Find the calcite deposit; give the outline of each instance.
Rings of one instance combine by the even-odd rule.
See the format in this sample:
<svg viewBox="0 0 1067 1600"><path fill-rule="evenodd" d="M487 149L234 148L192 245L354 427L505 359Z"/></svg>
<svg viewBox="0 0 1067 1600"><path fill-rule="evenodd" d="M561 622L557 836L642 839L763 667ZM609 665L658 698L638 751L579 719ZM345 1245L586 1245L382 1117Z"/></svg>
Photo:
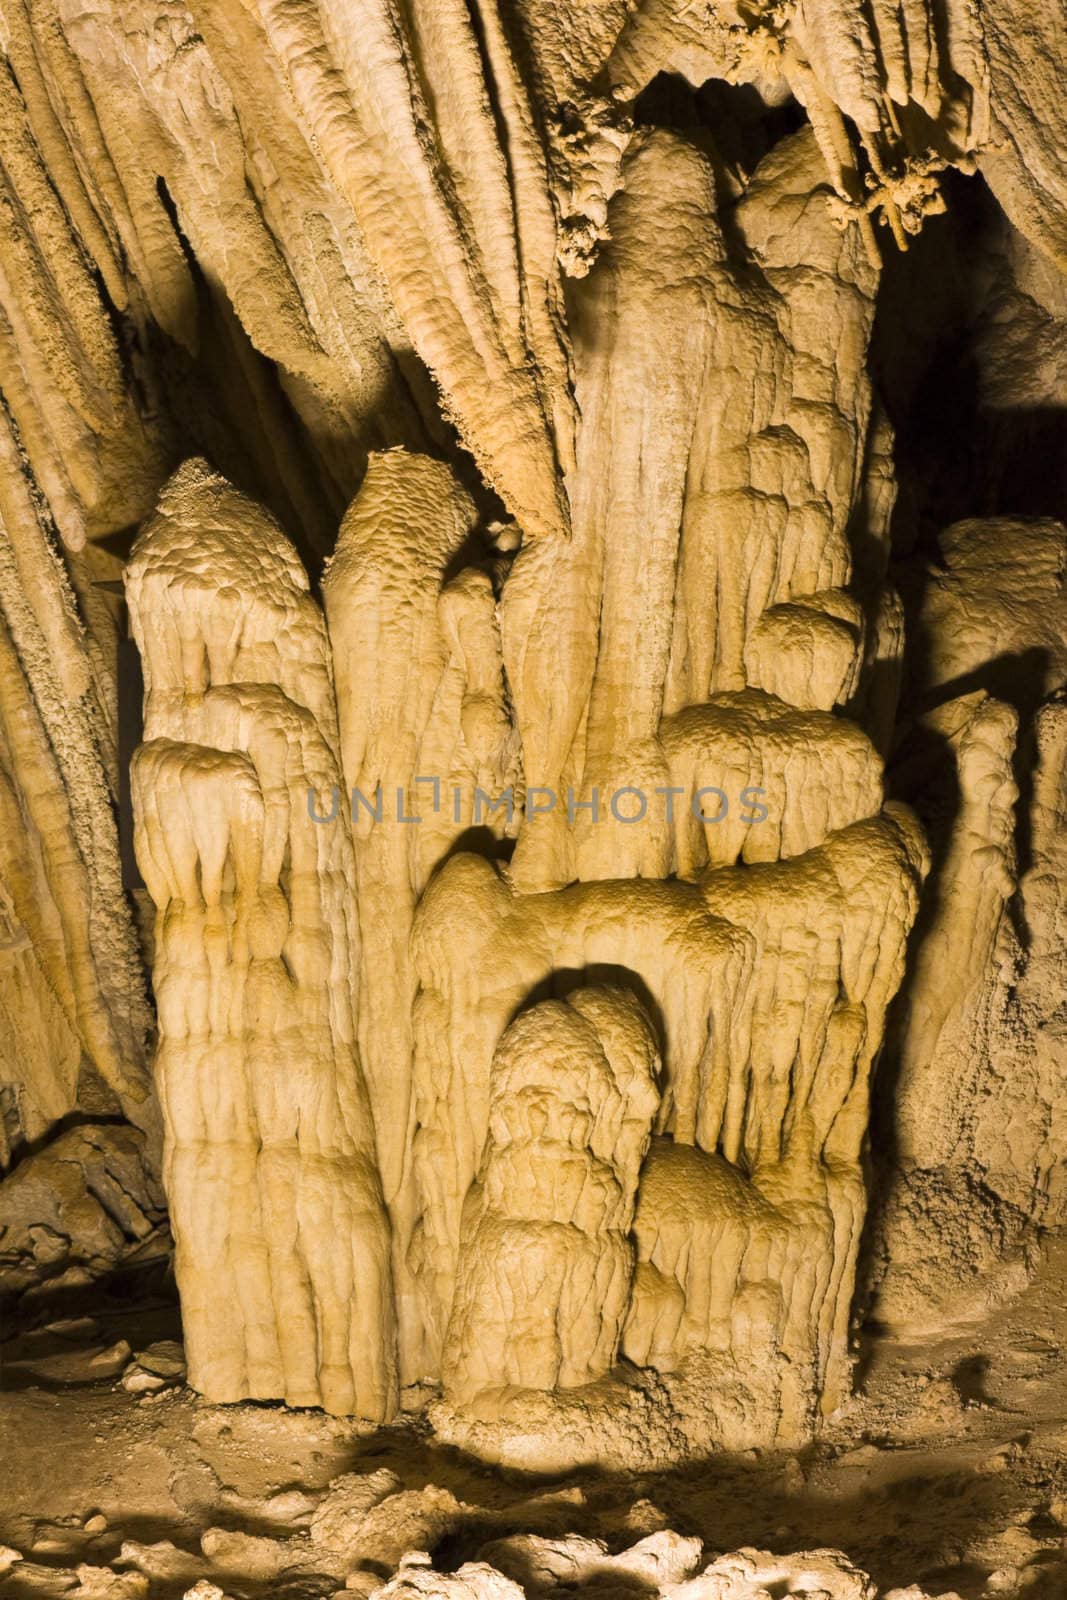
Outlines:
<svg viewBox="0 0 1067 1600"><path fill-rule="evenodd" d="M639 1003L627 990L581 989L564 1002L545 1001L521 1013L503 1035L492 1066L488 1125L481 1166L464 1202L455 1289L441 1361L444 1392L453 1405L490 1411L498 1391L514 1388L547 1391L578 1388L608 1375L618 1358L632 1288L634 1253L631 1239L638 1182L658 1097L654 1074L659 1062L652 1031Z"/></svg>
<svg viewBox="0 0 1067 1600"><path fill-rule="evenodd" d="M488 1468L664 1474L746 1452L821 1449L887 1341L980 1325L1036 1285L1067 1213L1067 526L1067 34L1058 0L117 0L9 0L0 35L0 1292L21 1330L96 1316L95 1295L180 1304L180 1322L94 1351L133 1404L171 1405L182 1381L209 1406L273 1401L356 1430L420 1428ZM462 1520L443 1483L375 1545L378 1502L357 1471L334 1503L304 1508L311 1552L275 1551L261 1528L199 1527L207 1568L164 1562L171 1586L298 1582L471 1600L607 1585L718 1600L801 1593L870 1600L878 1583L843 1553L770 1525L736 1554L693 1551L663 1524L633 1549L586 1526L498 1529L449 1566L435 1548ZM80 1553L76 1594L142 1600L142 1586ZM382 1458L379 1500L424 1492ZM985 1406L983 1383L963 1370L953 1393Z"/></svg>
<svg viewBox="0 0 1067 1600"><path fill-rule="evenodd" d="M355 1041L353 948L355 868L348 826L315 827L308 819L307 798L333 786L338 775L338 738L324 623L295 555L274 523L195 461L180 469L133 549L127 580L131 617L146 672L145 740L134 759L138 859L156 910L153 969L159 1033L155 1072L165 1123L164 1162L192 1383L217 1399L272 1398L383 1419L395 1404L394 1314L388 1236L369 1103ZM247 569L239 541L249 522L261 534L254 568Z"/></svg>

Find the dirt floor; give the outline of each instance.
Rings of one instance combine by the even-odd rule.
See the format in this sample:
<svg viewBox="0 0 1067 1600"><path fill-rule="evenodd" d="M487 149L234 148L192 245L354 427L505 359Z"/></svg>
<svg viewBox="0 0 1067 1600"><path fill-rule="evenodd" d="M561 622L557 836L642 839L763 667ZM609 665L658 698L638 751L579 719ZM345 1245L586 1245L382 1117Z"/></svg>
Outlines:
<svg viewBox="0 0 1067 1600"><path fill-rule="evenodd" d="M171 1600L205 1578L232 1596L306 1600L347 1587L368 1593L393 1572L406 1549L430 1549L437 1567L450 1570L505 1533L587 1534L619 1550L658 1528L701 1537L709 1555L748 1546L779 1552L825 1546L840 1548L872 1576L881 1591L918 1583L929 1593L1067 1600L1067 1235L1051 1240L1031 1284L986 1318L909 1343L884 1337L867 1342L858 1369L859 1392L814 1445L798 1453L721 1456L665 1474L610 1476L580 1473L547 1482L505 1477L436 1446L417 1415L373 1433L315 1412L291 1412L274 1405L209 1406L180 1384L143 1396L127 1392L115 1371L125 1360L119 1339L137 1351L154 1341L181 1337L175 1306L162 1291L151 1305L113 1293L90 1317L69 1315L4 1343L0 1415L0 1537L0 1600L56 1595L73 1600ZM337 1504L348 1518L339 1536L328 1512ZM347 1476L326 1501L328 1485Z"/></svg>

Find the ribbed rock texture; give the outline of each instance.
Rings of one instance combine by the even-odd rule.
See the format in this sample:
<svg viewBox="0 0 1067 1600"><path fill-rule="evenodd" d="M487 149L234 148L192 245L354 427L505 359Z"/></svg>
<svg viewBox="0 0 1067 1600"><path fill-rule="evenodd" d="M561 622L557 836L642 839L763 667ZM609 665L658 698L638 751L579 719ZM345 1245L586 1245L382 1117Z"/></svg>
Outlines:
<svg viewBox="0 0 1067 1600"><path fill-rule="evenodd" d="M0 1244L14 1289L116 1265L157 1225L163 1173L192 1383L214 1400L275 1399L383 1421L416 1385L441 1435L494 1461L552 1471L805 1441L848 1393L856 1283L883 1322L911 1325L1028 1253L1038 1229L1065 1221L1064 1031L1067 480L1055 463L1067 398L1067 38L1050 0L798 0L794 3L494 0L119 0L111 6L12 0L0 36L0 1159ZM755 1554L746 1567L691 1579L710 1596L794 1582ZM73 1149L38 1227L29 1211Z"/></svg>
<svg viewBox="0 0 1067 1600"><path fill-rule="evenodd" d="M877 1301L883 1317L913 1327L929 1321L931 1298L948 1321L969 1303L958 1266L996 1261L998 1235L1017 1250L1030 1223L1053 1227L1067 1220L1063 1096L1065 1057L1063 1002L1067 941L1063 911L1063 843L1067 788L1063 751L1067 662L1067 527L1047 520L998 518L954 524L941 534L939 559L913 620L920 644L916 669L919 713L901 745L896 778L928 816L937 865L915 942L911 974L891 1039L897 1152L882 1247L888 1258ZM992 1244L976 1237L976 1217L994 1218ZM947 1083L953 1091L932 1115Z"/></svg>
<svg viewBox="0 0 1067 1600"><path fill-rule="evenodd" d="M442 1358L444 1393L454 1406L491 1418L504 1389L571 1390L604 1377L616 1363L630 1299L634 1262L630 1239L639 1175L658 1098L655 1075L659 1060L652 1031L638 1001L627 991L587 989L574 992L567 1002L545 1001L520 1014L501 1039L492 1065L488 1131L478 1174L465 1199L455 1291Z"/></svg>
<svg viewBox="0 0 1067 1600"><path fill-rule="evenodd" d="M126 577L131 617L145 669L145 741L136 754L133 774L138 856L156 910L154 980L160 1026L155 1075L166 1126L164 1172L174 1233L191 1383L217 1399L274 1398L382 1419L395 1403L395 1336L389 1246L369 1105L354 1038L355 869L346 818L318 827L309 817L309 797L337 784L338 742L324 623L294 553L275 523L193 460L174 477L135 546ZM250 524L258 535L251 565L240 548Z"/></svg>
<svg viewBox="0 0 1067 1600"><path fill-rule="evenodd" d="M517 775L517 743L509 720L490 558L450 575L476 522L475 505L444 463L397 450L372 457L360 492L346 516L322 586L335 666L344 798L322 803L324 814L339 803L350 814L355 862L354 902L360 929L358 1041L373 1104L380 1171L394 1234L394 1270L402 1298L409 1278L407 1252L415 1205L411 1174L413 1011L417 982L410 950L414 909L436 865L467 829L480 824L507 833L509 815L486 809Z"/></svg>

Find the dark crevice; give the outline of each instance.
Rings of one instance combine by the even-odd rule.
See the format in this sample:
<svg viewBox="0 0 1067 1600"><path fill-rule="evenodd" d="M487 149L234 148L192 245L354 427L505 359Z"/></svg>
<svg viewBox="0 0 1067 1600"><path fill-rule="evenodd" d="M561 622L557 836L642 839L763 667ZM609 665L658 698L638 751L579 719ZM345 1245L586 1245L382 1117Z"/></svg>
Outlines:
<svg viewBox="0 0 1067 1600"><path fill-rule="evenodd" d="M289 535L313 577L333 545L344 506L312 441L287 396L277 365L254 348L222 287L207 277L182 226L177 206L163 176L156 178L156 190L186 262L196 295L197 351L192 355L155 324L150 325L147 359L157 370L168 407L175 464L193 454L202 454L238 489L269 508Z"/></svg>
<svg viewBox="0 0 1067 1600"><path fill-rule="evenodd" d="M915 807L929 839L933 861L909 944L904 980L888 1016L885 1045L874 1086L870 1127L873 1192L861 1253L860 1292L870 1294L900 1162L897 1122L898 1030L907 1010L917 956L941 906L948 852L962 803L956 753L948 739L915 720L924 712L980 690L1013 707L1020 718L1012 771L1020 795L1015 808L1016 877L1033 866L1032 811L1035 762L1034 718L1049 686L1049 651L1039 645L1004 652L946 683L934 683L921 619L929 585L946 571L939 540L948 525L970 518L1067 516L1067 409L1037 405L1024 396L1016 408L1004 403L1018 367L1016 316L1023 294L1013 276L1012 230L982 178L948 170L942 177L947 212L929 219L906 253L886 253L871 348L872 377L895 434L894 461L899 491L893 518L891 579L903 595L907 617L903 698L909 715L899 726L887 776L887 792ZM1021 897L1017 892L1006 904L1007 921L1022 952L1030 941ZM1006 1212L1002 1198L988 1196L989 1217Z"/></svg>
<svg viewBox="0 0 1067 1600"><path fill-rule="evenodd" d="M990 385L982 351L998 296L1013 287L997 278L998 247L1007 227L1001 209L980 177L949 171L941 175L948 210L930 219L906 253L886 253L871 347L872 374L896 436L895 459L899 491L894 523L894 551L898 558L918 550L935 559L938 535L947 525L968 517L1067 515L1067 408L1022 406L1009 410L989 398Z"/></svg>
<svg viewBox="0 0 1067 1600"><path fill-rule="evenodd" d="M711 146L718 161L749 176L778 141L800 130L808 120L803 107L791 97L778 105L769 105L752 84L732 84L712 78L696 89L679 75L661 71L635 99L633 114L636 127L673 129Z"/></svg>

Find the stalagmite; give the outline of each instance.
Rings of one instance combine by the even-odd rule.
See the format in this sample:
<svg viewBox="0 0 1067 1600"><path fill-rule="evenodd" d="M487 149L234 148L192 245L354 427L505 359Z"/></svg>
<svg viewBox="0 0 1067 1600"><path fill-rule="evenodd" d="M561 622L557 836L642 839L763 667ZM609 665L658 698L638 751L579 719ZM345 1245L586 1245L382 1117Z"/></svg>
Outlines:
<svg viewBox="0 0 1067 1600"><path fill-rule="evenodd" d="M934 775L923 755L923 740L935 741L934 749L947 747L954 759L958 795L951 841L917 954L912 989L900 1018L899 1132L904 1151L921 1167L934 1167L947 1160L960 1139L969 1110L969 1084L977 1067L974 1046L988 1026L988 1011L999 999L978 976L987 972L1002 932L1006 904L1015 888L1014 807L1019 797L1012 769L1019 718L1011 707L977 691L927 713L916 731L914 762L927 767L926 782ZM938 1118L928 1116L929 1084L945 1077L956 1083L953 1104Z"/></svg>
<svg viewBox="0 0 1067 1600"><path fill-rule="evenodd" d="M664 1059L658 1133L722 1158L776 1249L762 1360L769 1405L740 1426L761 1437L800 1438L843 1388L848 1307L864 1203L859 1164L870 1079L926 862L906 814L882 809L881 761L862 730L830 709L857 691L864 614L849 593L848 517L859 496L873 274L856 243L835 235L807 139L795 138L758 171L741 223L761 274L750 284L715 227L713 168L679 141L657 135L633 146L615 236L576 316L578 397L583 410L568 541L485 539L472 501L446 464L399 449L373 456L323 583L340 713L337 723L322 618L276 532L187 466L139 546L128 579L136 628L158 657L174 636L192 642L163 672L147 658L147 742L138 760L142 850L153 898L169 904L185 866L154 858L152 836L185 837L193 861L209 847L188 788L221 811L216 852L259 850L259 790L276 783L267 729L288 729L289 852L296 861L295 784L317 793L315 875L337 873L356 892L329 944L348 993L337 1073L353 1073L352 1027L368 1074L360 1151L377 1156L399 1318L398 1366L403 1383L445 1381L454 1415L484 1392L578 1390L569 1357L547 1377L521 1339L477 1332L499 1287L486 1228L530 1243L518 1193L490 1203L498 1173L541 1150L494 1132L495 1075L527 1005L591 982L617 982L651 1009ZM668 390L695 443L666 428L662 463L623 489L649 416L619 408L617 378L648 359L621 343L647 293L641 269L659 251L671 304L707 313L689 381ZM207 586L189 575L190 528L253 517L292 598L280 611L275 579L249 573ZM584 1314L615 1330L587 1383L607 1377L630 1306L629 1282L593 1274ZM748 1268L741 1265L713 1309L695 1312L699 1352L746 1315ZM733 415L715 383L729 361L766 361L774 374L745 414ZM710 233L696 263L687 251L689 223L665 240L660 222L664 192L684 197ZM814 207L815 271L799 272L784 217ZM728 548L745 506L769 543L755 571ZM165 1078L181 1023L167 1005L165 938L156 955ZM777 659L761 642L761 619L780 615L808 641ZM838 361L809 316L842 305L851 339ZM811 1287L792 1295L796 1238L814 1240L822 1261ZM753 499L745 460L756 448L782 493ZM475 855L522 825L512 863ZM721 1407L709 1406L708 1438L738 1438ZM556 1314L563 1349L581 1335L563 1298ZM676 1244L661 1275L688 1298ZM541 632L562 617L566 670ZM660 1327L646 1280L636 1325ZM798 703L746 683L750 664ZM377 1322L387 1366L394 1336L382 1313ZM646 545L637 532L650 515L662 534ZM154 636L138 618L151 602L160 618ZM534 1317L549 1315L554 1293L546 1284ZM465 1362L504 1362L477 1379ZM596 330L605 314L618 337L608 345ZM338 902L327 875L319 915ZM143 566L152 548L168 583ZM172 512L188 491L198 510Z"/></svg>
<svg viewBox="0 0 1067 1600"><path fill-rule="evenodd" d="M769 607L847 584L851 564L845 529L859 486L870 388L862 365L870 333L876 277L856 243L835 229L817 153L808 134L788 140L762 164L736 217L756 271L736 257L716 215L715 168L697 149L673 135L658 132L633 142L624 163L625 187L610 207L612 241L574 299L576 390L581 412L576 473L571 486L573 536L568 545L533 543L520 552L503 593L501 613L504 655L529 782L588 800L592 787L660 781L643 742L654 738L662 714L702 702L714 691L744 689L747 639ZM557 887L574 876L576 864L560 807L521 833L514 865L516 880L526 890ZM787 219L804 216L805 262L796 261ZM648 342L644 329L662 319L672 352ZM743 405L722 376L736 370L747 374ZM657 877L667 871L653 853L636 869ZM615 851L636 848L633 835L612 840ZM854 615L855 603L843 596L835 608ZM848 329L843 343L828 336L834 326Z"/></svg>
<svg viewBox="0 0 1067 1600"><path fill-rule="evenodd" d="M413 1264L420 1287L424 1370L435 1372L453 1295L463 1200L477 1172L489 1124L493 1051L511 1016L541 984L565 994L580 981L619 981L636 986L662 1020L666 1077L661 1121L680 1098L687 1104L718 1058L724 1063L731 1046L730 997L750 976L751 944L745 932L709 915L696 888L678 883L613 882L578 885L551 895L514 896L492 865L471 855L456 855L437 876L422 899L412 944L421 988L415 1008L415 1096L414 1171L421 1211L412 1244ZM492 952L488 964L479 960L482 951Z"/></svg>
<svg viewBox="0 0 1067 1600"><path fill-rule="evenodd" d="M657 1102L655 1042L639 1003L627 992L590 989L573 992L566 1002L547 1001L521 1014L502 1037L492 1066L488 1132L480 1172L465 1200L455 1295L442 1357L443 1390L454 1405L472 1406L476 1415L492 1418L494 1401L506 1388L571 1389L603 1377L615 1363L630 1298L633 1258L629 1239L640 1167Z"/></svg>
<svg viewBox="0 0 1067 1600"><path fill-rule="evenodd" d="M191 1382L214 1399L272 1398L383 1419L395 1403L394 1320L389 1250L370 1110L356 1048L352 948L358 940L352 901L355 873L347 822L317 826L308 815L317 797L336 790L339 778L336 722L325 627L294 554L270 519L193 461L171 481L135 549L127 575L131 616L146 670L146 738L134 766L138 859L157 911L155 985L160 1028L156 1073L166 1124L165 1163ZM243 542L254 528L259 540L246 553Z"/></svg>
<svg viewBox="0 0 1067 1600"><path fill-rule="evenodd" d="M1063 1046L1056 1019L1062 983L1049 983L1050 963L1059 972L1064 958L1056 882L1063 781L1055 759L1067 662L1063 649L1067 531L1052 519L967 519L942 531L939 557L914 620L921 646L914 669L915 690L932 701L900 744L897 782L913 792L927 815L936 853L931 889L917 927L910 979L891 1034L897 1167L890 1183L875 1275L879 1315L898 1327L923 1325L933 1313L951 1320L962 1271L994 1270L997 1251L1016 1247L1029 1219L1054 1222L1064 1215L1056 1087L1063 1075ZM932 1117L929 1108L946 1082L953 1084L952 1098ZM976 1240L977 1218L996 1231L997 1247Z"/></svg>
<svg viewBox="0 0 1067 1600"><path fill-rule="evenodd" d="M444 463L398 451L373 457L364 483L345 520L323 585L336 677L345 806L351 809L360 936L358 1038L373 1110L382 1183L393 1223L403 1350L409 1343L405 1248L413 1222L410 1166L412 1015L416 982L409 952L413 912L428 879L458 837L472 827L507 829L508 817L489 810L513 777L514 741L505 705L502 661L489 572L471 568L448 578L474 526L474 507Z"/></svg>
<svg viewBox="0 0 1067 1600"><path fill-rule="evenodd" d="M549 981L563 993L582 975L616 974L648 995L662 1021L666 1072L658 1126L676 1141L721 1153L743 1192L746 1173L764 1173L788 1234L793 1196L803 1212L810 1194L823 1195L826 1284L818 1291L801 1338L822 1346L803 1400L809 1408L824 1383L836 1394L844 1380L848 1305L862 1213L861 1155L871 1068L884 1028L884 1012L903 974L904 946L927 861L913 819L898 810L849 827L794 862L705 873L696 886L613 882L580 886L550 895L513 897L488 864L459 856L441 873L425 897L416 923L415 950L422 991L416 1009L416 1175L423 1209L414 1245L427 1329L440 1328L454 1294L463 1195L473 1178L492 1115L493 1045L514 1007ZM808 1425L806 1406L797 1400L781 1424L786 1437ZM493 949L493 969L487 981L472 963L477 948ZM725 1277L722 1318L741 1282ZM804 1317L783 1299L779 1317Z"/></svg>

